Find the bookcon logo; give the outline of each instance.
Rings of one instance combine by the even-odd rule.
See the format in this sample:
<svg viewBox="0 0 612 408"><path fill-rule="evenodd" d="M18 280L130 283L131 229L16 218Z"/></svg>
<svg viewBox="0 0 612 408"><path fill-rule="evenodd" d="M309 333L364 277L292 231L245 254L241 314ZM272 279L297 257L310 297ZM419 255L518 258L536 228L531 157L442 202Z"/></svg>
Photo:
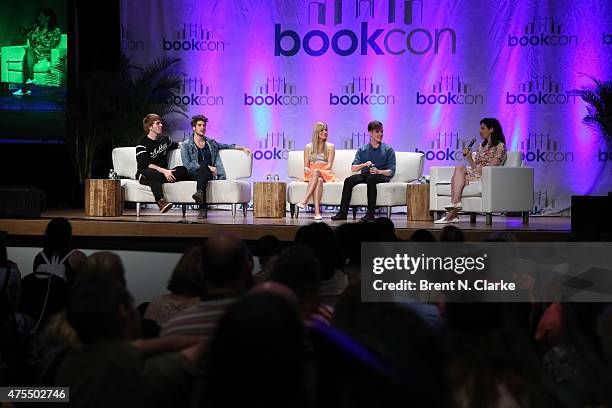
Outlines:
<svg viewBox="0 0 612 408"><path fill-rule="evenodd" d="M134 51L138 50L140 51L144 50L144 41L135 39L132 31L126 29L122 24L121 29L121 43L123 51Z"/></svg>
<svg viewBox="0 0 612 408"><path fill-rule="evenodd" d="M361 21L359 30L356 31L347 27L331 32L315 29L302 34L290 29L284 29L280 23L275 24L275 43L274 56L295 56L302 50L309 56L321 56L331 51L340 56L348 56L356 53L360 55L399 55L406 54L423 55L432 52L437 55L441 49L450 50L451 54L456 54L456 32L448 27L431 30L423 28L407 29L403 26L411 26L416 20L423 23L423 0L406 0L402 1L388 0L386 10L380 2L377 8L374 0L355 0L351 1L333 0L333 18L327 19L328 9L326 0L314 0L308 2L308 24L316 24L324 28L332 20L334 28L342 24L346 14L350 14L349 24ZM385 24L387 28L372 28L371 24ZM397 22L399 14L403 16L402 22ZM386 19L379 19L379 15L386 15ZM346 2L350 7L345 7Z"/></svg>
<svg viewBox="0 0 612 408"><path fill-rule="evenodd" d="M612 161L612 152L610 152L603 150L600 149L598 152L598 161L601 162Z"/></svg>
<svg viewBox="0 0 612 408"><path fill-rule="evenodd" d="M431 139L427 143L427 150L422 150L417 147L414 152L423 153L426 160L445 161L463 161L463 149L469 144L470 140L461 139L458 132L454 132L439 132L437 136Z"/></svg>
<svg viewBox="0 0 612 408"><path fill-rule="evenodd" d="M533 17L532 21L524 26L523 33L516 35L508 34L508 46L512 47L519 46L523 47L528 46L578 46L578 36L566 34L566 26L555 21L553 17Z"/></svg>
<svg viewBox="0 0 612 408"><path fill-rule="evenodd" d="M285 137L285 133L283 131L279 132L266 132L266 136L258 139L257 148L253 153L253 158L256 160L287 160L289 152L294 149L295 143L293 139Z"/></svg>
<svg viewBox="0 0 612 408"><path fill-rule="evenodd" d="M527 104L532 105L536 104L545 105L572 104L576 104L576 95L564 90L563 84L553 81L551 75L534 75L527 81L518 84L518 92L515 93L507 92L506 97L506 104L512 105L517 104Z"/></svg>
<svg viewBox="0 0 612 408"><path fill-rule="evenodd" d="M416 93L416 105L434 104L449 105L465 105L484 104L484 95L475 93L472 86L465 81L461 81L459 76L442 76L439 81L430 86L428 91Z"/></svg>
<svg viewBox="0 0 612 408"><path fill-rule="evenodd" d="M174 34L174 38L167 39L163 36L162 45L163 51L168 51L211 52L222 52L225 48L225 43L219 40L215 40L213 32L205 28L204 24L196 23L184 23L182 27L176 30Z"/></svg>
<svg viewBox="0 0 612 408"><path fill-rule="evenodd" d="M548 163L566 163L574 161L574 153L571 151L564 151L560 140L552 138L548 132L529 132L526 139L519 140L517 146L521 153L522 160L527 162Z"/></svg>
<svg viewBox="0 0 612 408"><path fill-rule="evenodd" d="M347 83L341 87L341 94L335 94L330 92L329 97L329 104L333 106L340 105L391 105L395 105L395 96L383 93L384 89L382 85L372 81L372 77L353 77L352 81Z"/></svg>
<svg viewBox="0 0 612 408"><path fill-rule="evenodd" d="M184 78L178 94L172 97L169 97L168 102L171 102L177 105L190 106L215 106L224 105L224 100L223 96L217 95L216 96L211 85L206 83L202 78L194 77Z"/></svg>
<svg viewBox="0 0 612 408"><path fill-rule="evenodd" d="M265 82L255 86L255 90L254 95L244 94L244 106L260 106L264 105L269 106L293 106L308 105L308 97L304 95L296 95L297 87L289 82L284 78L266 78Z"/></svg>

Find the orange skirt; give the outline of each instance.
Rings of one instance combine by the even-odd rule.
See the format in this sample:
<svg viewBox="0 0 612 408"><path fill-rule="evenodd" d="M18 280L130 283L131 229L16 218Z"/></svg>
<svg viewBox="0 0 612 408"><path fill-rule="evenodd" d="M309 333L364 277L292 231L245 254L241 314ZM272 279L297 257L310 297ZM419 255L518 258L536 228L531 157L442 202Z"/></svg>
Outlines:
<svg viewBox="0 0 612 408"><path fill-rule="evenodd" d="M325 163L312 163L308 166L311 171L311 172L304 172L304 180L308 182L310 179L311 174L312 174L312 170L318 169L320 171L321 175L321 176L325 182L330 182L335 180L335 177L331 171L332 170L324 170L324 168L328 165Z"/></svg>

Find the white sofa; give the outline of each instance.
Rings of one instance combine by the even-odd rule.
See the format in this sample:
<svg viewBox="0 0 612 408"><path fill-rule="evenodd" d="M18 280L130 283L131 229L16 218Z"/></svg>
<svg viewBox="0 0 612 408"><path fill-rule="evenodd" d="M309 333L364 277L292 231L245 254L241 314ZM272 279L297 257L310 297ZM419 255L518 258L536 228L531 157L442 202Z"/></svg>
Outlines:
<svg viewBox="0 0 612 408"><path fill-rule="evenodd" d="M475 222L475 213L485 213L487 226L492 224L492 212L521 212L523 216L523 223L527 224L529 220L529 213L533 207L534 168L522 167L521 152L508 152L506 160L502 166L488 166L483 168L481 181L469 184L464 188L461 200L463 207L462 212L471 213L471 222ZM440 215L451 202L451 191L450 184L454 168L450 166L432 166L430 170L430 210L435 211Z"/></svg>
<svg viewBox="0 0 612 408"><path fill-rule="evenodd" d="M381 183L377 185L377 206L387 207L387 217L391 216L391 206L406 206L406 185L410 182L416 180L421 177L424 163L423 153L407 152L396 152L396 171L389 183ZM356 173L351 172L351 166L355 156L356 150L336 150L332 169L337 181L324 183L321 205L340 205L344 179ZM296 180L289 183L287 190L287 199L289 203L292 217L297 217L300 209L295 205L303 199L307 190L307 183L303 181L304 169L303 151L290 151L288 159L288 176ZM367 206L367 184L359 184L353 188L350 204L353 208L353 217L355 219L356 207Z"/></svg>
<svg viewBox="0 0 612 408"><path fill-rule="evenodd" d="M236 204L243 204L243 212L245 216L251 196L251 185L249 181L240 180L250 178L252 173L252 157L239 150L224 149L219 152L226 174L226 180L213 180L209 182L206 194L208 204L232 204L232 216L236 217ZM135 147L120 147L113 150L112 159L115 172L121 177L123 202L136 202L137 216L140 216L140 203L156 203L150 187L142 185L134 178L137 170ZM196 203L192 197L196 190L196 181L182 181L173 183L163 183L164 195L169 202L182 205L183 216L185 216L187 205ZM169 152L169 169L182 164L180 149L176 149Z"/></svg>

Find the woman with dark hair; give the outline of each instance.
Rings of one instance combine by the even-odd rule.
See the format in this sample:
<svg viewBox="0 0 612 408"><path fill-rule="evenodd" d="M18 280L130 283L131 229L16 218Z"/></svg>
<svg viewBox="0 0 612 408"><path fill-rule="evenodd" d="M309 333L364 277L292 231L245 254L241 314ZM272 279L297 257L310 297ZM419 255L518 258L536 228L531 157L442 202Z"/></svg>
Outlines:
<svg viewBox="0 0 612 408"><path fill-rule="evenodd" d="M46 227L43 249L35 258L33 264L33 273L25 276L22 280L23 289L21 303L21 311L37 321L36 328L46 321L46 317L64 310L68 289L74 280L75 273L87 258L83 252L71 248L72 227L66 218L53 218Z"/></svg>
<svg viewBox="0 0 612 408"><path fill-rule="evenodd" d="M202 264L203 248L200 246L194 246L187 249L179 261L174 270L167 285L170 294L164 294L153 299L145 311L144 318L154 321L161 327L166 322L172 318L178 313L200 302L201 298L205 296L205 288L202 269Z"/></svg>
<svg viewBox="0 0 612 408"><path fill-rule="evenodd" d="M482 174L482 168L486 166L498 166L504 164L506 157L506 150L505 139L501 125L497 119L493 118L485 118L480 121L480 135L482 142L478 148L475 160L472 156L470 147L463 148L463 155L469 163L469 167L462 165L456 165L451 181L451 204L446 206L447 212L446 216L434 222L439 224L454 223L459 221L458 213L462 208L461 198L463 190L466 185L480 181Z"/></svg>
<svg viewBox="0 0 612 408"><path fill-rule="evenodd" d="M31 95L30 85L37 83L34 77L34 65L37 63L42 63L50 65L51 51L59 45L61 38L61 31L58 26L56 16L53 10L48 8L39 9L36 22L26 35L30 45L26 49L23 61L23 81L24 87L13 93L14 96Z"/></svg>
<svg viewBox="0 0 612 408"><path fill-rule="evenodd" d="M72 233L72 228L70 223L66 218L59 217L51 220L47 226L44 239L43 250L35 257L33 265L33 272L37 272L42 264L56 264L63 265L65 273L63 277L70 286L74 280L75 273L87 258L85 254L79 250L73 249L71 245Z"/></svg>

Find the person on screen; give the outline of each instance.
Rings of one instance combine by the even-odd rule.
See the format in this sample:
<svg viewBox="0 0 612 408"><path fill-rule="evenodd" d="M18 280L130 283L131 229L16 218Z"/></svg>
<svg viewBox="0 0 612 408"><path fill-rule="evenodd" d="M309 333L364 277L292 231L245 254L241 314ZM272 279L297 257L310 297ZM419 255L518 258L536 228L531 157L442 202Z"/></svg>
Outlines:
<svg viewBox="0 0 612 408"><path fill-rule="evenodd" d="M334 181L335 177L332 172L332 168L335 154L334 144L328 143L328 128L326 124L318 121L314 126L313 130L311 143L307 144L304 149L304 181L308 182L307 192L303 199L295 205L302 209L305 208L311 197L313 198L315 214L314 220L318 221L322 220L320 212L320 204L323 191L323 183Z"/></svg>
<svg viewBox="0 0 612 408"><path fill-rule="evenodd" d="M379 121L373 121L368 124L368 132L370 136L370 142L358 149L351 167L351 172L361 172L345 179L342 194L340 209L338 213L330 218L333 220L346 220L353 187L358 184L367 183L367 211L364 217L360 218L362 222L371 222L375 220L374 212L376 207L377 191L377 184L389 182L396 170L396 156L392 147L382 142L383 134L383 124Z"/></svg>
<svg viewBox="0 0 612 408"><path fill-rule="evenodd" d="M458 213L462 208L461 198L463 189L466 185L480 181L482 174L482 168L486 166L498 166L504 164L506 157L506 152L505 139L501 125L497 119L493 118L485 118L480 121L480 135L482 142L478 147L476 158L472 158L472 153L470 147L463 148L463 155L469 164L469 168L464 165L456 165L454 171L451 181L451 204L446 207L447 213L444 217L434 222L439 224L454 223L459 221Z"/></svg>
<svg viewBox="0 0 612 408"><path fill-rule="evenodd" d="M149 186L151 189L161 213L165 213L173 207L173 203L168 202L164 196L162 188L162 183L171 183L188 179L187 169L183 166L178 166L172 169L168 169L168 151L179 148L179 143L172 141L166 136L161 136L163 126L161 122L161 117L155 114L148 114L143 120L143 128L147 135L143 136L136 147L136 152L137 170L136 177L141 184Z"/></svg>
<svg viewBox="0 0 612 408"><path fill-rule="evenodd" d="M30 87L37 82L34 78L34 65L37 63L43 63L50 64L50 60L51 50L55 48L59 45L61 38L61 32L58 26L56 16L53 10L48 8L44 8L39 10L36 22L28 32L27 37L29 44L25 49L25 53L23 61L23 86L12 94L16 96L29 95L32 93Z"/></svg>
<svg viewBox="0 0 612 408"><path fill-rule="evenodd" d="M187 142L181 144L181 155L182 161L188 172L188 179L197 181L196 190L192 197L200 207L200 218L207 218L207 212L206 193L208 181L215 179L224 180L226 177L224 167L218 150L229 149L241 150L249 156L252 154L251 150L245 147L234 144L226 144L220 143L206 136L208 118L203 115L194 115L191 120L191 124L193 132L193 137Z"/></svg>

